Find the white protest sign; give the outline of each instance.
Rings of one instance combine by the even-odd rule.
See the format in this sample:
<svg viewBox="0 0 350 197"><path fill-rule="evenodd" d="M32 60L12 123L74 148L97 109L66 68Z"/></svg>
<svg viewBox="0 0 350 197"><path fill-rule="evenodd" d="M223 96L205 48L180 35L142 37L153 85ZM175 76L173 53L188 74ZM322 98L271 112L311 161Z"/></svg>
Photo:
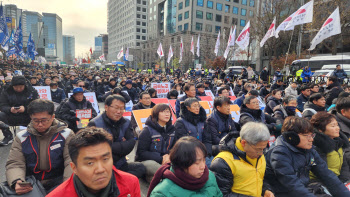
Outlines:
<svg viewBox="0 0 350 197"><path fill-rule="evenodd" d="M153 83L152 82L151 87L157 90L157 97L160 98L167 98L167 93L170 92L171 88L171 87L170 83Z"/></svg>
<svg viewBox="0 0 350 197"><path fill-rule="evenodd" d="M129 102L125 104L125 111L127 112L131 112L132 111L133 103L131 100ZM127 91L123 90L125 91L121 91L129 95Z"/></svg>
<svg viewBox="0 0 350 197"><path fill-rule="evenodd" d="M257 97L259 102L259 106L262 111L264 111L264 110L266 106L265 101L264 103L260 96Z"/></svg>
<svg viewBox="0 0 350 197"><path fill-rule="evenodd" d="M214 101L215 97L211 90L205 90L205 94L208 96L212 97L212 98Z"/></svg>
<svg viewBox="0 0 350 197"><path fill-rule="evenodd" d="M93 92L87 92L83 94L85 95L84 96L87 98L85 99L91 102L93 107L97 113L98 114L100 113L99 106L98 108L98 103L96 98L96 94ZM68 93L68 97L70 98L73 93Z"/></svg>
<svg viewBox="0 0 350 197"><path fill-rule="evenodd" d="M52 100L50 86L34 86L34 87L37 91L40 97L40 99L51 100Z"/></svg>

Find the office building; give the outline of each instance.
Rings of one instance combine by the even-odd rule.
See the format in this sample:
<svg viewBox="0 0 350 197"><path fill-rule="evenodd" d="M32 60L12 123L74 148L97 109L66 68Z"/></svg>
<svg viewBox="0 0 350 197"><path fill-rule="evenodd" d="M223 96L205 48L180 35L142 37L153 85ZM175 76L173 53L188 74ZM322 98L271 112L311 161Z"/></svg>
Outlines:
<svg viewBox="0 0 350 197"><path fill-rule="evenodd" d="M102 51L104 55L106 60L108 60L108 34L101 34L102 38Z"/></svg>
<svg viewBox="0 0 350 197"><path fill-rule="evenodd" d="M145 41L147 38L147 5L149 0L108 0L107 9L108 22L107 26L108 38L108 61L116 60L117 55L122 47L127 48L139 49L142 41Z"/></svg>
<svg viewBox="0 0 350 197"><path fill-rule="evenodd" d="M57 61L58 60L63 60L63 50L62 29L62 20L57 14L51 13L42 13L43 17L42 20L44 24L44 31L43 36L44 34L44 39L43 43L45 50L45 55L47 60Z"/></svg>
<svg viewBox="0 0 350 197"><path fill-rule="evenodd" d="M39 54L37 55L41 56L45 56L45 52L43 44L44 39L43 32L43 28L42 15L37 12L26 11L22 11L22 21L23 41L24 47L26 47L29 38L30 32L35 44L36 50Z"/></svg>
<svg viewBox="0 0 350 197"><path fill-rule="evenodd" d="M63 35L63 61L66 62L67 65L72 65L74 64L75 54L75 37L70 35Z"/></svg>
<svg viewBox="0 0 350 197"><path fill-rule="evenodd" d="M102 47L102 37L101 35L96 37L95 36L95 41L94 48L92 56L92 59L97 59L103 54Z"/></svg>
<svg viewBox="0 0 350 197"><path fill-rule="evenodd" d="M17 6L12 4L6 4L8 5L4 5L4 14L6 18L6 20L8 27L9 31L15 30L18 26L20 18L22 14L22 9L17 8Z"/></svg>

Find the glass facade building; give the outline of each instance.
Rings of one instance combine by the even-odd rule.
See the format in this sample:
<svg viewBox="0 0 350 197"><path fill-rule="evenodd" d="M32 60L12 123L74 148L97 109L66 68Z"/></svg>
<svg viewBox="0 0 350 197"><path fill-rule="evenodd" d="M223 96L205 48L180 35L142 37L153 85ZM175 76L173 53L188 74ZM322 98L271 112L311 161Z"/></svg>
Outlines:
<svg viewBox="0 0 350 197"><path fill-rule="evenodd" d="M74 64L75 54L75 37L73 36L67 35L63 35L63 61L66 62L67 65L72 65Z"/></svg>
<svg viewBox="0 0 350 197"><path fill-rule="evenodd" d="M63 60L63 50L62 29L62 19L56 14L47 13L43 13L43 18L44 28L43 36L44 34L44 40L45 54L46 58L48 56L57 57L58 59Z"/></svg>

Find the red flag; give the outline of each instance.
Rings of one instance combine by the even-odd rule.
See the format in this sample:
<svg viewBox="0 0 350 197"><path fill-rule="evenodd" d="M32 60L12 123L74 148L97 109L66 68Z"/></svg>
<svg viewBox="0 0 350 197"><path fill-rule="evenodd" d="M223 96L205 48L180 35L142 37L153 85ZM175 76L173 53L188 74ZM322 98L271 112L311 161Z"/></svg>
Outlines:
<svg viewBox="0 0 350 197"><path fill-rule="evenodd" d="M92 46L90 49L90 53L92 54Z"/></svg>

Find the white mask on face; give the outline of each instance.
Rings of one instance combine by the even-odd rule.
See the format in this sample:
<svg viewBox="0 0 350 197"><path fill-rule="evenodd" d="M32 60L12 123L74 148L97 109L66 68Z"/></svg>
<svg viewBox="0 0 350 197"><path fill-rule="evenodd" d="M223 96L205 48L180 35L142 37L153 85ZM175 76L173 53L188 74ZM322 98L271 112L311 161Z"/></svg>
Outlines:
<svg viewBox="0 0 350 197"><path fill-rule="evenodd" d="M56 92L58 90L56 89L51 89L52 92Z"/></svg>

